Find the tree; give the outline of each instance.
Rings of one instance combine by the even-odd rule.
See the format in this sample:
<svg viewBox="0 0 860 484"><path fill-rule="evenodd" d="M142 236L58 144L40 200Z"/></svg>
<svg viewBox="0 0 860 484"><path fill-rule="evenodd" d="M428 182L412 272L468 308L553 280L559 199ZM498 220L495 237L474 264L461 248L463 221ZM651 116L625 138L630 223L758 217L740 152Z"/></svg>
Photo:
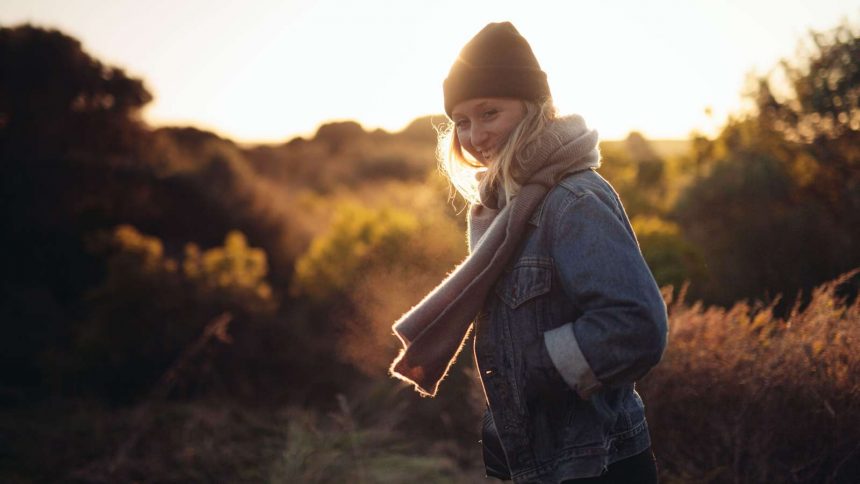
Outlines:
<svg viewBox="0 0 860 484"><path fill-rule="evenodd" d="M691 184L676 204L674 213L688 238L702 248L711 278L690 288L694 295L725 304L740 298L785 296L781 309L790 306L798 290L807 290L860 264L860 152L860 67L857 61L860 50L858 32L846 24L826 33L811 33L813 48L797 61L783 60L780 65L789 88L778 96L774 78L759 78L749 94L758 109L745 117L731 119L711 146L698 148L698 153L708 155L709 172Z"/></svg>
<svg viewBox="0 0 860 484"><path fill-rule="evenodd" d="M811 32L809 41L800 48L805 51L799 61L782 60L779 70L788 84L788 92L781 96L774 93L773 81L767 78L760 79L756 99L762 120L790 141L811 142L821 138L833 140L846 136L856 137L860 129L860 32L846 21L829 32Z"/></svg>
<svg viewBox="0 0 860 484"><path fill-rule="evenodd" d="M104 65L84 51L79 41L56 30L47 30L28 25L0 29L0 62L3 66L0 76L0 144L4 157L26 156L37 159L80 151L84 153L114 153L126 151L135 141L140 127L136 116L139 110L153 98L140 80L128 77L121 68Z"/></svg>
<svg viewBox="0 0 860 484"><path fill-rule="evenodd" d="M145 131L136 114L152 98L140 80L127 77L121 68L105 66L85 52L77 40L55 30L24 25L16 27L0 27L0 197L0 230L3 234L4 250L0 256L0 318L4 327L4 342L0 344L0 361L7 370L0 372L0 381L24 384L39 381L39 353L66 341L68 318L77 313L79 299L84 289L99 280L99 267L83 246L81 234L103 222L105 214L119 210L112 194L121 193L131 199L145 183L130 184L114 170L135 163L134 149L145 139Z"/></svg>
<svg viewBox="0 0 860 484"><path fill-rule="evenodd" d="M812 196L825 203L836 213L856 222L860 211L860 59L860 31L846 22L827 32L812 32L805 48L806 55L798 61L782 60L780 70L789 85L787 94L778 95L774 82L766 78L760 79L754 95L763 128L777 134L791 146L792 156L787 161L799 185Z"/></svg>

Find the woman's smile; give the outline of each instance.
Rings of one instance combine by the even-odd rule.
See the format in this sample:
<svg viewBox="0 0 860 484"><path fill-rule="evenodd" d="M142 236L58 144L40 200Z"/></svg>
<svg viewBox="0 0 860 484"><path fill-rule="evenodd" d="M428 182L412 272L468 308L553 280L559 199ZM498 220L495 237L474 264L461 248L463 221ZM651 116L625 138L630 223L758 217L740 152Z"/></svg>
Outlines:
<svg viewBox="0 0 860 484"><path fill-rule="evenodd" d="M459 103L452 109L452 118L455 124L456 135L462 148L478 161L485 164L497 156L500 148L508 139L511 133L524 117L526 110L522 101L514 98L474 98Z"/></svg>

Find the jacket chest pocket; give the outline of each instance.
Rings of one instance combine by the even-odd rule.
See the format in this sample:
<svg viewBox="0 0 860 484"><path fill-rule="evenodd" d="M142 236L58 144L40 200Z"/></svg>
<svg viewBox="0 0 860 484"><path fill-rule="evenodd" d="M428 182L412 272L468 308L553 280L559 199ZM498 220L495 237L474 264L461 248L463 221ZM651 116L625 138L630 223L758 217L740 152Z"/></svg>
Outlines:
<svg viewBox="0 0 860 484"><path fill-rule="evenodd" d="M509 393L514 412L511 418L515 420L526 416L527 410L523 399L526 368L523 351L526 346L542 335L540 328L545 324L548 313L548 295L552 287L553 271L553 259L534 257L522 257L517 259L514 265L501 276L494 288L498 301L494 315L492 338L496 353L499 357L506 385L500 392Z"/></svg>
<svg viewBox="0 0 860 484"><path fill-rule="evenodd" d="M512 310L516 310L530 300L547 293L551 290L553 259L533 257L526 257L518 260L509 272L505 273L495 288L496 293L503 302Z"/></svg>
<svg viewBox="0 0 860 484"><path fill-rule="evenodd" d="M494 289L499 301L497 319L503 341L499 341L507 346L516 364L523 347L542 335L543 329L550 321L550 303L549 299L553 278L553 260L548 258L526 257L518 259L511 269L500 279Z"/></svg>

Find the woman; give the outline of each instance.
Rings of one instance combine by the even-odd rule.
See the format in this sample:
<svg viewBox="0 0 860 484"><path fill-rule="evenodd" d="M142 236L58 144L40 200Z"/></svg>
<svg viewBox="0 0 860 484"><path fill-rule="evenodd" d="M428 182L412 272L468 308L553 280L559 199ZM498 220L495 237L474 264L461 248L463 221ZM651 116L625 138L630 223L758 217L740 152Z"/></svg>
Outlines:
<svg viewBox="0 0 860 484"><path fill-rule="evenodd" d="M393 375L411 383L424 395L433 396L474 326L474 356L487 401L482 433L487 475L517 482L657 482L656 471L642 402L633 384L660 360L666 344L667 324L665 304L643 257L617 194L594 170L600 166L597 135L579 116L557 117L547 80L527 42L509 22L488 24L462 50L444 83L445 109L454 126L440 137L440 164L456 189L471 203L468 218L470 255L437 287L393 326L404 347L390 369Z"/></svg>

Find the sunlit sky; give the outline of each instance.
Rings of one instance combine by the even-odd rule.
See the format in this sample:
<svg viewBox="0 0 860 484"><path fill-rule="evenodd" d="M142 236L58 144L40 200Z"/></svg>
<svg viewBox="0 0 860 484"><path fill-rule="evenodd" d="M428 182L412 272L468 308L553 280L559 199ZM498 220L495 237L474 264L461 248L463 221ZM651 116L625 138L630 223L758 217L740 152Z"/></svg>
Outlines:
<svg viewBox="0 0 860 484"><path fill-rule="evenodd" d="M122 67L131 75L142 78L156 98L143 113L151 126L189 124L212 130L241 142L277 142L313 133L320 124L332 120L355 119L368 128L400 129L418 116L443 112L441 84L460 48L489 21L510 20L529 41L547 75L560 111L581 113L607 139L618 139L635 129L652 138L686 138L693 129L710 134L741 106L741 94L748 72L766 73L783 57L793 57L798 43L810 29L832 29L845 17L857 25L860 16L860 0L722 0L484 1L444 0L422 1L248 0L241 2L209 0L0 0L0 24L10 26L25 22L61 30L81 40L85 50L103 62Z"/></svg>

